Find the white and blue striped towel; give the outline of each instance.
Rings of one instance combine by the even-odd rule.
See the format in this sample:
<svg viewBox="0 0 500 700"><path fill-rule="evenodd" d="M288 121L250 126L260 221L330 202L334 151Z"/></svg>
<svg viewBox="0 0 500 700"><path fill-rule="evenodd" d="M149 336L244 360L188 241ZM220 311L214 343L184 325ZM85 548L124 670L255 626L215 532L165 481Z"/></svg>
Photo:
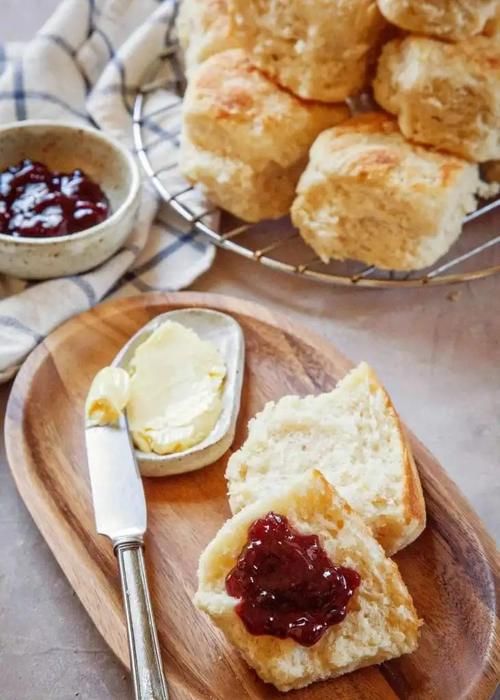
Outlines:
<svg viewBox="0 0 500 700"><path fill-rule="evenodd" d="M174 41L175 1L169 0L63 0L56 12L29 44L0 46L0 123L28 119L74 120L101 128L132 147L132 110L135 95L144 82L152 80L152 67L157 66L156 76L162 75L162 88L154 92L146 110L155 115L167 104L173 107L164 111L164 120L146 118L143 131L149 155L156 169L175 158L179 128L179 102L175 95L180 76L177 58L166 50ZM150 290L176 290L189 285L212 264L214 247L188 229L174 214L163 207L158 218L158 200L145 182L137 225L125 247L103 265L86 274L28 285L23 281L0 277L0 382L9 379L17 370L31 349L60 323L95 304L109 294L125 295ZM169 177L177 177L175 171L169 170Z"/></svg>

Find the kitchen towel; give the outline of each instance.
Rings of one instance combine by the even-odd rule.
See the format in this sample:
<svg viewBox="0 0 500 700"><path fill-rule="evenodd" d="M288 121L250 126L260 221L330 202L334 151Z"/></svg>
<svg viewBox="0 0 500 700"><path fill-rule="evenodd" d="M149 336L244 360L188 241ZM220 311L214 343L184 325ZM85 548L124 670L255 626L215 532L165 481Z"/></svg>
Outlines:
<svg viewBox="0 0 500 700"><path fill-rule="evenodd" d="M180 101L178 94L182 79L182 71L176 49L175 22L177 3L173 0L63 0L52 17L29 43L0 45L0 124L27 119L45 119L80 123L101 129L134 149L132 130L134 102L139 89L146 91L141 132L147 156L156 172L165 169L165 184L171 192L183 189L183 182L176 168L168 165L176 161L180 123ZM5 381L14 375L29 352L52 330L65 320L93 306L107 296L135 294L143 291L180 289L190 284L212 264L215 248L165 206L159 207L159 200L150 183L144 181L136 226L125 246L106 262L88 273L36 283L28 283L10 278L0 278L0 380ZM195 215L205 204L194 191L185 194Z"/></svg>

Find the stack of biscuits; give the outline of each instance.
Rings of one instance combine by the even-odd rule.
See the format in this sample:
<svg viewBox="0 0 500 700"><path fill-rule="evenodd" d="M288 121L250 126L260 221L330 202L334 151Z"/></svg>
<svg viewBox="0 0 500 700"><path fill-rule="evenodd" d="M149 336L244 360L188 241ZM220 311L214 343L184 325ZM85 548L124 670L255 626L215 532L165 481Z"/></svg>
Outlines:
<svg viewBox="0 0 500 700"><path fill-rule="evenodd" d="M177 28L184 53L188 83L184 102L180 168L190 181L201 186L214 203L249 223L290 214L302 237L323 261L353 259L385 269L412 270L428 267L446 253L460 234L465 216L477 207L477 198L493 190L480 179L479 163L493 180L498 178L500 155L500 0L475 0L474 4L454 0L276 0L182 0ZM353 107L366 92L373 97L371 112L353 115Z"/></svg>

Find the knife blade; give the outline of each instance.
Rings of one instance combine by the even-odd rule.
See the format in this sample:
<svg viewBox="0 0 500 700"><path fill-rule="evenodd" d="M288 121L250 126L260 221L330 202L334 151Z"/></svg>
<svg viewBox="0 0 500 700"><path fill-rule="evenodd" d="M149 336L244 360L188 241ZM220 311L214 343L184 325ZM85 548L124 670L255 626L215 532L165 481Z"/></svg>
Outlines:
<svg viewBox="0 0 500 700"><path fill-rule="evenodd" d="M126 416L122 414L115 426L87 426L85 430L87 457L97 532L111 539L118 560L127 625L127 632L135 699L140 700L169 700L169 694L163 671L160 649L147 580L143 551L143 538L147 525L146 501L143 486L129 433Z"/></svg>
<svg viewBox="0 0 500 700"><path fill-rule="evenodd" d="M97 532L110 538L114 544L123 539L142 539L147 527L147 517L146 504L143 486L130 437L126 416L122 414L117 425L85 427L86 438L87 458L89 471Z"/></svg>

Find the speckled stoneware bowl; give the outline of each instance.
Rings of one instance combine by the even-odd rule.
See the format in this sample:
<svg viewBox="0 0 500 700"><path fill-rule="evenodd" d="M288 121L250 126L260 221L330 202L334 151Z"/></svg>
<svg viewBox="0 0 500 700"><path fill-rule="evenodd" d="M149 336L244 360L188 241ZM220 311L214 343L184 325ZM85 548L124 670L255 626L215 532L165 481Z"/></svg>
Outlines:
<svg viewBox="0 0 500 700"><path fill-rule="evenodd" d="M15 238L0 232L0 272L13 276L28 279L44 279L75 274L91 269L103 262L117 251L129 235L134 224L138 206L140 180L137 166L128 150L117 141L94 129L68 124L45 121L27 121L0 126L0 171L26 158L41 161L52 170L69 172L79 167L102 187L110 203L112 213L106 220L97 225L75 234L57 237L39 238Z"/></svg>
<svg viewBox="0 0 500 700"><path fill-rule="evenodd" d="M138 331L124 346L112 362L113 366L127 369L136 349L163 323L168 320L177 322L194 331L202 340L211 342L218 350L225 363L226 373L222 391L222 408L219 418L211 431L203 441L183 451L163 455L144 452L135 448L135 453L142 476L160 477L178 474L196 470L215 462L228 450L234 439L240 406L243 379L245 350L243 332L237 321L231 316L214 310L201 308L185 308L171 311L156 316Z"/></svg>

